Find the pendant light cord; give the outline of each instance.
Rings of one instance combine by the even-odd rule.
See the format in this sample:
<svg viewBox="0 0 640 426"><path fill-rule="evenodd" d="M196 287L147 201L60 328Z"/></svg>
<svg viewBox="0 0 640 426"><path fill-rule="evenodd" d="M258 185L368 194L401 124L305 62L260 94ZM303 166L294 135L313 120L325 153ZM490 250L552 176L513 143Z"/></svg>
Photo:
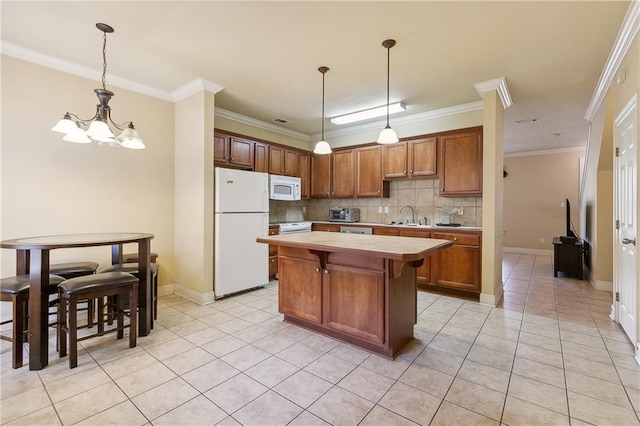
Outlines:
<svg viewBox="0 0 640 426"><path fill-rule="evenodd" d="M388 56L387 61L387 90L386 121L386 128L390 127L389 122L389 97L390 85L389 80L390 82L390 47L387 47L387 52Z"/></svg>
<svg viewBox="0 0 640 426"><path fill-rule="evenodd" d="M322 92L322 111L321 136L321 140L324 140L324 131L325 111L325 72L322 72L323 77Z"/></svg>

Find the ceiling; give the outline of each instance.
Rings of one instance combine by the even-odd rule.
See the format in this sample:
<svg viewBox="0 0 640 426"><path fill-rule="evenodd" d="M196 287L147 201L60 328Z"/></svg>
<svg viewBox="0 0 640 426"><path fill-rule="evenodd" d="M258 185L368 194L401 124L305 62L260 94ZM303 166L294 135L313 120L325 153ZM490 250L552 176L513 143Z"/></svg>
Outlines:
<svg viewBox="0 0 640 426"><path fill-rule="evenodd" d="M583 117L628 8L629 1L433 2L422 1L400 2L326 1L306 2L236 1L47 2L1 1L2 47L6 43L101 71L102 34L93 25L102 21L116 28L107 41L107 89L116 77L142 84L168 94L200 77L224 87L216 96L216 107L309 135L311 141L321 129L322 76L316 69L323 64L331 69L326 75L325 116L329 117L385 104L386 100L386 52L380 43L390 37L398 42L391 50L390 102L404 101L408 111L393 117L413 115L479 101L474 84L504 76L514 104L505 113L505 153L571 148L586 145L589 125ZM326 120L325 129L329 143L331 132L339 128ZM275 118L285 119L287 123L277 124Z"/></svg>

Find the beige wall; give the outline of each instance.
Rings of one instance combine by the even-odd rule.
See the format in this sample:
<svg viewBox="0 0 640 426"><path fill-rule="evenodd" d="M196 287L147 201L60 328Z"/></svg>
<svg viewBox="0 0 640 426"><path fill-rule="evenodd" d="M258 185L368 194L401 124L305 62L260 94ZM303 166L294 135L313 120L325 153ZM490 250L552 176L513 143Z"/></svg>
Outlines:
<svg viewBox="0 0 640 426"><path fill-rule="evenodd" d="M552 237L565 235L565 211L560 205L567 197L571 204L571 214L574 227L578 234L581 230L578 198L579 194L579 162L584 153L580 151L515 157L505 157L503 166L509 175L504 180L504 233L503 246L512 248L552 250ZM539 242L544 238L544 243Z"/></svg>
<svg viewBox="0 0 640 426"><path fill-rule="evenodd" d="M175 123L175 185L176 189L175 206L175 232L176 236L175 253L178 260L176 293L201 303L206 303L213 300L213 157L214 101L214 94L200 92L176 103Z"/></svg>
<svg viewBox="0 0 640 426"><path fill-rule="evenodd" d="M144 151L100 147L97 143L77 144L62 141L62 135L49 130L67 110L85 118L94 114L97 100L93 90L101 84L2 55L2 85L1 196L1 239L52 234L119 231L138 231L156 234L150 248L159 255L161 284L175 280L173 214L174 194L173 171L173 104L114 87L107 87L115 92L111 105L115 121L133 120L147 147ZM110 251L107 247L69 250L53 250L52 261L87 260L110 263ZM2 249L2 277L15 274L15 252ZM132 245L127 251L136 250Z"/></svg>

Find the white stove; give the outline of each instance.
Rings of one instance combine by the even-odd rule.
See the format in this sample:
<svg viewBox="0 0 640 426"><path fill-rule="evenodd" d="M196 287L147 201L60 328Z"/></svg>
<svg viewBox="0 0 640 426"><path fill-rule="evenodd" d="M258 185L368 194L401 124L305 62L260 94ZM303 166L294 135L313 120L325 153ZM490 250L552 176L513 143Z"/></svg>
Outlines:
<svg viewBox="0 0 640 426"><path fill-rule="evenodd" d="M311 228L312 224L311 222L289 222L285 223L279 223L279 235L283 235L297 233L311 232Z"/></svg>

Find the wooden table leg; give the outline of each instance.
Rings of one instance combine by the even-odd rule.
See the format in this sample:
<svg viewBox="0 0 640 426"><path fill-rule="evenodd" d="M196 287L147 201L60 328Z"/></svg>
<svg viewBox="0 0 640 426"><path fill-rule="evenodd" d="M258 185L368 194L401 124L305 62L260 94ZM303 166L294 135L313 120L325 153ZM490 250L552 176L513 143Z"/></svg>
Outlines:
<svg viewBox="0 0 640 426"><path fill-rule="evenodd" d="M123 263L123 244L116 244L112 245L112 265L121 264Z"/></svg>
<svg viewBox="0 0 640 426"><path fill-rule="evenodd" d="M138 316L138 336L146 336L150 333L152 321L153 304L152 299L152 282L150 274L150 239L145 239L138 242L138 269L139 273L138 300L139 311Z"/></svg>
<svg viewBox="0 0 640 426"><path fill-rule="evenodd" d="M47 289L49 278L49 250L37 250L33 249L30 254L29 273L30 277L29 300L29 370L39 370L48 365L48 294Z"/></svg>

